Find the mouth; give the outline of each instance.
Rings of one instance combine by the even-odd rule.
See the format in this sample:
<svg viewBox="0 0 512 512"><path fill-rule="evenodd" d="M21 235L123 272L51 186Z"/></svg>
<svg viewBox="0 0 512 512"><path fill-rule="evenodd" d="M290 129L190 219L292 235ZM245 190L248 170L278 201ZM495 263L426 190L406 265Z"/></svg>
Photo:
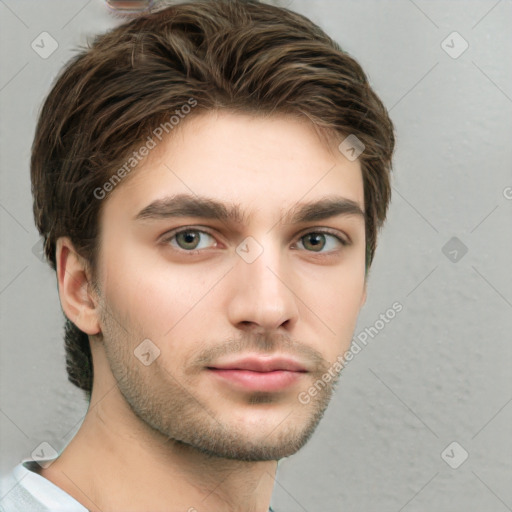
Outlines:
<svg viewBox="0 0 512 512"><path fill-rule="evenodd" d="M226 362L218 363L207 367L207 370L214 376L226 384L247 391L276 392L292 385L308 372L305 366L290 358L278 357L249 357Z"/></svg>

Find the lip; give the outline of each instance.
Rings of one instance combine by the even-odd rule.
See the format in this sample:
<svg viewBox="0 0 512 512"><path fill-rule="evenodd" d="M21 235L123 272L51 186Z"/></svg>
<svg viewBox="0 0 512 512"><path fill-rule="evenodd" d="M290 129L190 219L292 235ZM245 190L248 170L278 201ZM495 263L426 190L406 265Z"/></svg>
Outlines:
<svg viewBox="0 0 512 512"><path fill-rule="evenodd" d="M246 391L276 392L292 385L303 375L307 373L306 368L298 362L290 358L282 357L247 357L231 361L220 363L207 367L211 374L215 376L223 382Z"/></svg>
<svg viewBox="0 0 512 512"><path fill-rule="evenodd" d="M255 372L269 372L281 370L295 372L306 372L306 367L292 358L280 356L268 357L270 356L251 356L247 357L241 358L235 360L222 362L209 366L209 368L219 370L247 370Z"/></svg>

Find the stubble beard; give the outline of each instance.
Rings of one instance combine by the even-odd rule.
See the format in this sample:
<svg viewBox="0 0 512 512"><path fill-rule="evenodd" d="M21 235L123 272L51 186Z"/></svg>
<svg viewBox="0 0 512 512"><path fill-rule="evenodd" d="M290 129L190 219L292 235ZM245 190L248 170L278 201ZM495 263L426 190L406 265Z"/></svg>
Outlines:
<svg viewBox="0 0 512 512"><path fill-rule="evenodd" d="M295 454L310 439L324 414L339 378L339 374L329 382L322 385L307 404L302 404L295 394L283 412L283 418L279 420L266 432L254 427L241 427L227 421L222 421L211 406L197 395L187 379L178 379L156 359L150 366L144 366L134 355L133 350L137 345L108 313L102 319L103 344L108 362L121 394L134 415L140 420L144 427L161 434L165 440L194 450L209 457L251 462L277 460ZM255 392L247 395L247 404L256 408L261 404L270 404L275 401L272 393ZM305 389L321 378L327 366L324 361L310 377L313 381L304 385ZM266 339L266 347L274 343ZM243 345L254 345L254 341Z"/></svg>

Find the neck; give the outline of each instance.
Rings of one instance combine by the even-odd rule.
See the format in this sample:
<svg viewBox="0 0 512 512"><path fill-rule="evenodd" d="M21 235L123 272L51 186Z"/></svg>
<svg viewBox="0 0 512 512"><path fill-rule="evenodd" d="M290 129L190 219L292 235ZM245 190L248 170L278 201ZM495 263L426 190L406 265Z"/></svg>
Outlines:
<svg viewBox="0 0 512 512"><path fill-rule="evenodd" d="M131 410L114 382L111 387L95 386L88 411L78 432L57 460L40 474L60 487L91 511L104 512L121 510L129 512L182 510L189 512L216 512L220 510L232 512L268 512L277 465L277 461L247 462L220 458L201 453L194 448L169 439L138 419Z"/></svg>

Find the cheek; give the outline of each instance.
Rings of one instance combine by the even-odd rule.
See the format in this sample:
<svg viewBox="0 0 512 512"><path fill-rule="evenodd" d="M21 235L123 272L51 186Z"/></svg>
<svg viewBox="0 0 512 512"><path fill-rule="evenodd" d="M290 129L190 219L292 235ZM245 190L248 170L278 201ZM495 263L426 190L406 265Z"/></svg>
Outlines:
<svg viewBox="0 0 512 512"><path fill-rule="evenodd" d="M355 329L364 291L364 266L361 271L354 269L341 270L335 273L331 273L328 280L322 280L321 284L315 293L303 294L305 304L310 308L313 320L318 329L316 336L319 344L317 348L329 361L333 361L350 347L351 340ZM321 337L319 333L325 333ZM304 288L309 290L313 288Z"/></svg>
<svg viewBox="0 0 512 512"><path fill-rule="evenodd" d="M155 258L142 251L139 255L134 247L131 251L126 250L120 251L120 257L111 260L105 280L107 301L124 321L128 336L149 338L162 349L162 355L171 348L173 353L186 350L190 343L184 344L184 340L201 339L201 331L209 321L204 311L211 303L210 291L214 293L213 287L225 271L213 268L208 270L193 266L177 265L166 261L163 257Z"/></svg>

